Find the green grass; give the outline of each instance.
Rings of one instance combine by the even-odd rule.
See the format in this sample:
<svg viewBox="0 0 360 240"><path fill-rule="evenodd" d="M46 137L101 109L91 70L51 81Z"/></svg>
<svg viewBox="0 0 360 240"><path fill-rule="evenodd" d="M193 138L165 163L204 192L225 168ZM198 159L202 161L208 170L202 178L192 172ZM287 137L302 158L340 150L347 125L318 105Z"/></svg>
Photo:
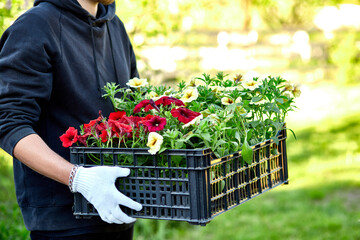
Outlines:
<svg viewBox="0 0 360 240"><path fill-rule="evenodd" d="M296 129L296 123L287 123L296 132L297 140L289 133L287 143L288 151L290 184L280 186L241 205L232 210L218 216L205 227L194 226L185 222L141 220L137 221L134 240L181 239L213 240L234 239L320 239L360 239L360 204L358 204L360 197L360 114L349 117L345 117L336 122L325 121L319 126L310 126L300 129ZM2 160L0 155L0 239L28 239L28 235L23 226L21 215L16 203L11 168L8 161Z"/></svg>
<svg viewBox="0 0 360 240"><path fill-rule="evenodd" d="M13 240L29 239L29 235L27 231L24 226L21 213L16 201L14 184L13 177L11 158L10 156L0 149L0 239Z"/></svg>

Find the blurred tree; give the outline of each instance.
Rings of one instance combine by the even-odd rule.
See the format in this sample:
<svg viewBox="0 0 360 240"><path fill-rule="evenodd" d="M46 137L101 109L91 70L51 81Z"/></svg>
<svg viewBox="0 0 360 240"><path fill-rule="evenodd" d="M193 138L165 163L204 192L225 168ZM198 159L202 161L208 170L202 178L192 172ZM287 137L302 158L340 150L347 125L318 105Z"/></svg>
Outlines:
<svg viewBox="0 0 360 240"><path fill-rule="evenodd" d="M4 31L8 28L17 17L27 9L31 6L30 2L34 2L33 1L27 0L1 0L0 3L0 37Z"/></svg>

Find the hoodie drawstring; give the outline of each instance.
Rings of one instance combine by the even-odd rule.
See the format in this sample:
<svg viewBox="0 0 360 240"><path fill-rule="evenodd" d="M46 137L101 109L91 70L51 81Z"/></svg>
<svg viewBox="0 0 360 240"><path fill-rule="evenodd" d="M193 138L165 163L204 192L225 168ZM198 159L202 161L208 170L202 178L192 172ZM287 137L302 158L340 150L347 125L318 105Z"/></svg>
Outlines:
<svg viewBox="0 0 360 240"><path fill-rule="evenodd" d="M115 62L114 52L113 50L113 46L111 34L108 24L108 22L106 22L107 31L109 36L110 46L110 48L112 57L114 72L115 70L116 80L117 84L120 84L120 82L118 78L119 78Z"/></svg>
<svg viewBox="0 0 360 240"><path fill-rule="evenodd" d="M95 70L96 80L98 91L100 95L100 99L102 97L101 90L99 72L97 64L96 54L95 47L95 41L94 32L92 24L91 18L89 15L88 19L89 25L90 23L91 32L92 46L93 52L94 66Z"/></svg>

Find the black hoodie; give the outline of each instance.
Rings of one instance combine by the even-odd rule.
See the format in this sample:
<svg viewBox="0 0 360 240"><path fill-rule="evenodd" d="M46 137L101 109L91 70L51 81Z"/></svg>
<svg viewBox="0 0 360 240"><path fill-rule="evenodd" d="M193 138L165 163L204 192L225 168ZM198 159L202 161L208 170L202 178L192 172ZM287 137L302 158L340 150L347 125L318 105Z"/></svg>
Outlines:
<svg viewBox="0 0 360 240"><path fill-rule="evenodd" d="M76 0L36 0L33 8L18 18L14 23L3 35L0 42L0 147L11 154L16 143L25 136L34 133L39 134L49 146L53 150L68 160L70 151L62 146L59 136L65 132L69 126L77 127L97 117L100 109L106 117L113 109L111 102L102 98L102 87L108 82L116 82L122 86L131 78L138 76L133 50L123 24L115 14L115 4L104 6L99 4L98 13L95 18L82 8ZM23 215L25 224L28 230L61 230L89 226L101 223L100 219L84 220L76 220L72 214L73 197L67 186L63 185L34 172L19 161L14 159L14 170L17 199Z"/></svg>

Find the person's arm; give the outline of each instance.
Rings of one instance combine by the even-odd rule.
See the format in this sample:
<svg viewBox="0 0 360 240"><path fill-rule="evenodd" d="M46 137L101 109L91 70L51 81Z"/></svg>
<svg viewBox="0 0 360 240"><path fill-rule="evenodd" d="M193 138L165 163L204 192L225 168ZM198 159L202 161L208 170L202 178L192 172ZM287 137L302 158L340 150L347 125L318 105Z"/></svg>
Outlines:
<svg viewBox="0 0 360 240"><path fill-rule="evenodd" d="M14 157L21 161L30 168L37 172L61 183L68 185L69 177L73 164L64 159L49 148L45 142L36 134L30 134L19 141L15 146L13 151Z"/></svg>
<svg viewBox="0 0 360 240"><path fill-rule="evenodd" d="M138 211L142 208L141 204L134 201L118 191L115 186L115 180L119 177L125 177L129 175L130 170L126 168L101 166L97 166L89 168L79 167L73 179L72 190L80 193L97 209L100 216L103 220L109 223L115 223L119 224L135 222L135 219L128 216L120 209L119 204ZM50 149L42 139L37 134L32 134L23 138L15 145L13 153L16 158L35 171L54 180L67 185L69 184L69 177L74 165L67 161Z"/></svg>

